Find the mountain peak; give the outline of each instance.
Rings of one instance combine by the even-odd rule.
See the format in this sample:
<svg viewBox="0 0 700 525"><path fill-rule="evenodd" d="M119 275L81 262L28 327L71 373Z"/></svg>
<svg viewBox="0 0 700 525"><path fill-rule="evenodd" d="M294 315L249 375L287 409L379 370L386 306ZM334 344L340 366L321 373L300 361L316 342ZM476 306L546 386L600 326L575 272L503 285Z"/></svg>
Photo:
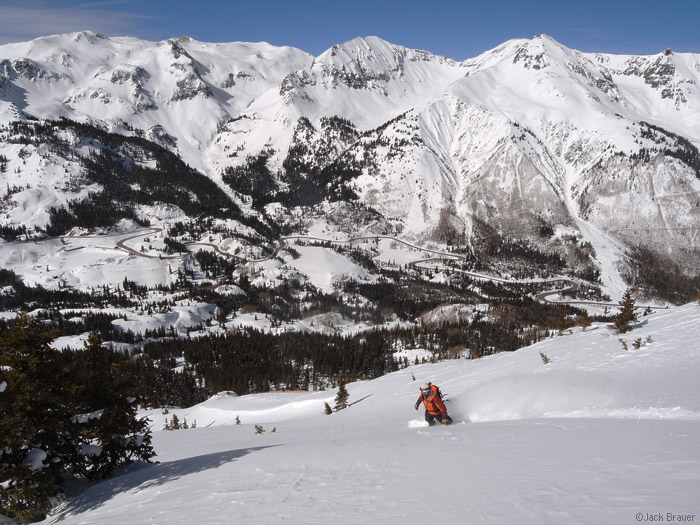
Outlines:
<svg viewBox="0 0 700 525"><path fill-rule="evenodd" d="M549 35L543 34L537 34L529 40L525 40L523 45L533 50L536 49L548 54L557 53L563 51L570 54L572 50Z"/></svg>
<svg viewBox="0 0 700 525"><path fill-rule="evenodd" d="M379 56L387 54L392 54L396 50L406 50L402 46L398 46L375 36L369 36L365 37L356 37L341 44L336 44L320 55L316 60L321 61L331 60L336 57L341 60L351 60L363 57Z"/></svg>
<svg viewBox="0 0 700 525"><path fill-rule="evenodd" d="M183 35L173 40L179 42L177 43L185 44L194 42L195 40L190 37L186 35Z"/></svg>
<svg viewBox="0 0 700 525"><path fill-rule="evenodd" d="M103 40L109 40L109 38L103 34L90 30L84 30L76 32L70 33L62 36L66 36L70 37L71 41L77 43L85 42L90 44L94 44Z"/></svg>
<svg viewBox="0 0 700 525"><path fill-rule="evenodd" d="M558 43L555 39L548 35L543 33L539 34L537 34L533 36L532 40L537 40L550 41Z"/></svg>
<svg viewBox="0 0 700 525"><path fill-rule="evenodd" d="M312 69L320 69L324 75L332 76L334 80L352 87L367 87L369 82L378 81L383 84L393 78L404 76L408 70L415 70L414 64L433 62L445 65L454 66L455 62L450 59L434 55L430 52L408 48L388 42L375 36L355 38L342 44L335 45L320 55L314 62Z"/></svg>
<svg viewBox="0 0 700 525"><path fill-rule="evenodd" d="M378 80L384 81L388 80L393 72L401 71L408 49L394 45L378 37L370 36L355 38L342 44L335 45L320 55L314 62L312 69L320 69L324 76L332 78L334 83L339 82L355 88L367 87L367 83Z"/></svg>
<svg viewBox="0 0 700 525"><path fill-rule="evenodd" d="M494 50L490 54L499 55L503 58L512 56L513 63L519 63L527 69L531 69L538 70L547 68L551 65L557 63L567 63L575 52L548 35L544 34L539 34L530 39L520 39L512 40Z"/></svg>

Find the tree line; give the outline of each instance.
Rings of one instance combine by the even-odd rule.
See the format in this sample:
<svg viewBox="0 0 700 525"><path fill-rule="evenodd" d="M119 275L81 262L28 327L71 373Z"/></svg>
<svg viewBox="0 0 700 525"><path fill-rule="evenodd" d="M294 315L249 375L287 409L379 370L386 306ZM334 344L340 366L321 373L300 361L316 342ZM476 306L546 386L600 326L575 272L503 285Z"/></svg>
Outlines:
<svg viewBox="0 0 700 525"><path fill-rule="evenodd" d="M85 198L72 200L64 207L55 207L50 210L50 221L46 228L48 235L60 235L77 226L88 228L107 227L122 219L129 219L141 225L148 224L135 210L137 205L153 205L157 203L169 203L177 206L190 216L202 218L209 217L237 220L265 236L274 236L274 230L254 216L246 216L217 184L185 163L174 153L141 137L110 133L91 125L63 118L58 120L34 121L15 121L8 125L8 142L38 146L43 145L59 156L79 162L83 167L81 182L99 184L103 189L91 193ZM75 152L75 147L60 134L64 131L70 131L76 144L90 144L95 148L82 157Z"/></svg>

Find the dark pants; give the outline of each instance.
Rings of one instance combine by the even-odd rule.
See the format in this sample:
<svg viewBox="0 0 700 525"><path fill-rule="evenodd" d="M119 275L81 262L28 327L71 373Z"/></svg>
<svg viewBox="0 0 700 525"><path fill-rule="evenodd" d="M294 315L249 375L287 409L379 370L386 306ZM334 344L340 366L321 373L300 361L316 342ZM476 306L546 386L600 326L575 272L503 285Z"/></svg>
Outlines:
<svg viewBox="0 0 700 525"><path fill-rule="evenodd" d="M452 418L448 415L444 415L440 414L434 415L430 414L426 409L425 415L425 419L428 423L430 427L441 422L444 417L448 420L448 424L451 424L453 422Z"/></svg>

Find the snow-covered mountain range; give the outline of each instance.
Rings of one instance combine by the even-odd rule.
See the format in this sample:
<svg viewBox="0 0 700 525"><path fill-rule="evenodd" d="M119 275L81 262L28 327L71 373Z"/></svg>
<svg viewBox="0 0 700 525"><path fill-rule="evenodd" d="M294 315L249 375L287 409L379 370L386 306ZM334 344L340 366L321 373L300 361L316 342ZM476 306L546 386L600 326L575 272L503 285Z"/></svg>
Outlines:
<svg viewBox="0 0 700 525"><path fill-rule="evenodd" d="M392 44L376 37L356 38L314 57L298 49L259 43L208 44L185 37L158 42L80 32L0 46L0 125L19 120L67 118L120 134L145 138L179 155L188 165L212 179L247 216L256 216L264 223L276 214L288 220L295 205L355 198L379 214L372 231L475 247L475 241L494 234L527 240L572 258L569 241L597 265L605 285L620 288L624 250L639 244L679 261L684 269L697 272L700 266L700 55L665 51L653 56L591 54L569 49L547 36L512 40L479 56L461 62ZM93 180L75 184L84 169L74 159L92 149L72 134L73 156L56 154L36 144L21 146L7 126L0 142L8 191L2 211L4 225L46 226L49 210L101 187ZM250 170L256 158L269 179L260 183L260 171ZM309 184L321 195L310 199ZM141 208L140 213L153 217L153 209Z"/></svg>

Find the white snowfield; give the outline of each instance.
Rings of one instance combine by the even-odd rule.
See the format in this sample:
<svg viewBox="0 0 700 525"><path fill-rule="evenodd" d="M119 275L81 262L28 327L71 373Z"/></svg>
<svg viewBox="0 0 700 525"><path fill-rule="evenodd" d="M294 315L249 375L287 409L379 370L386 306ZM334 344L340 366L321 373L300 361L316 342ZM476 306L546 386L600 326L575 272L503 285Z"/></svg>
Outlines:
<svg viewBox="0 0 700 525"><path fill-rule="evenodd" d="M333 406L336 390L239 396L223 393L191 408L146 412L153 419L154 443L160 464L134 466L118 477L98 484L68 500L47 522L59 524L262 524L285 523L325 524L386 523L593 523L700 522L700 307L695 303L646 316L633 331L622 336L630 349L625 350L617 335L603 324L553 338L516 352L499 354L473 361L459 360L410 367L381 378L348 384L350 407L328 416L323 413L324 401ZM424 380L439 385L448 398L447 407L456 424L428 428L413 407ZM163 421L175 414L197 424L195 429L163 431ZM256 436L254 424L266 431ZM540 353L551 359L545 366Z"/></svg>

